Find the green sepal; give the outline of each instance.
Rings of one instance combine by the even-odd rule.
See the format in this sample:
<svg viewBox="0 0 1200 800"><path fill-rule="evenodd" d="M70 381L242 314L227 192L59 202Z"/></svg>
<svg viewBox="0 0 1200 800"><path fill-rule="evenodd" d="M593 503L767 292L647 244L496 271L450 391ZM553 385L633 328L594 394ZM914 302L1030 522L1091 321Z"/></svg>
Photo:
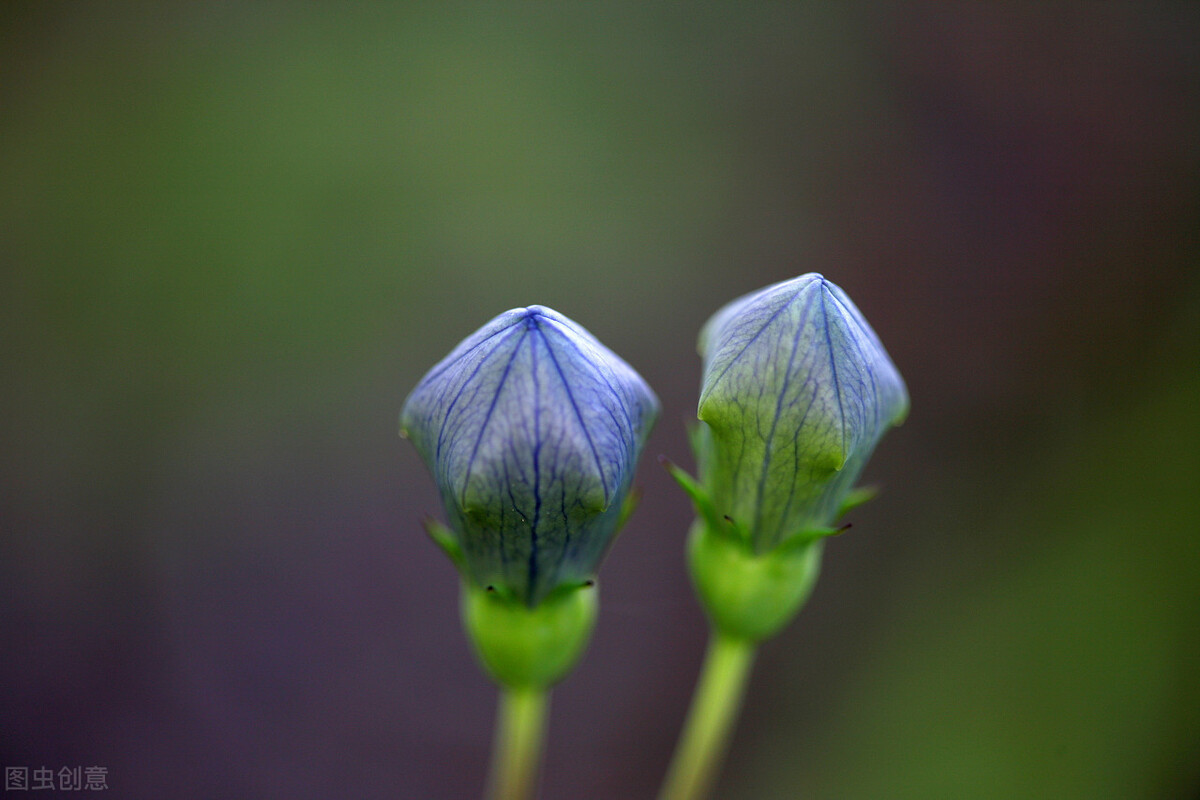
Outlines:
<svg viewBox="0 0 1200 800"><path fill-rule="evenodd" d="M428 535L432 540L450 559L462 575L465 562L462 550L453 531L449 528L432 517L424 517L423 525Z"/></svg>
<svg viewBox="0 0 1200 800"><path fill-rule="evenodd" d="M481 588L464 580L462 592L462 614L464 627L477 655L488 673L498 684L512 689L525 688L544 689L561 680L573 667L587 646L596 619L598 607L598 591L593 581L558 586L540 602L532 607L509 593L493 587Z"/></svg>
<svg viewBox="0 0 1200 800"><path fill-rule="evenodd" d="M816 542L832 536L839 536L852 526L848 523L838 527L815 528L802 531L785 538L775 549L780 550L793 550L806 547Z"/></svg>
<svg viewBox="0 0 1200 800"><path fill-rule="evenodd" d="M880 489L875 486L865 486L852 489L841 502L836 515L835 519L843 516L850 511L868 502L878 495Z"/></svg>
<svg viewBox="0 0 1200 800"><path fill-rule="evenodd" d="M818 575L822 548L821 536L774 549L760 554L754 552L750 543L725 534L720 527L713 529L702 519L695 521L689 538L688 553L690 573L702 605L714 626L727 635L756 642L773 636L791 620L810 595Z"/></svg>
<svg viewBox="0 0 1200 800"><path fill-rule="evenodd" d="M659 461L690 498L697 512L710 528L716 531L723 531L732 524L732 520L718 514L711 500L707 491L697 480L684 470L664 456L660 456Z"/></svg>

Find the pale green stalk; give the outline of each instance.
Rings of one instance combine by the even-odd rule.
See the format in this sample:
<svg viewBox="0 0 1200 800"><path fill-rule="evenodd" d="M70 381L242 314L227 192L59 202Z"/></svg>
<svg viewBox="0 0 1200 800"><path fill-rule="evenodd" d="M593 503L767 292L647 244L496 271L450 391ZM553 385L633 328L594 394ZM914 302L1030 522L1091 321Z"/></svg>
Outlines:
<svg viewBox="0 0 1200 800"><path fill-rule="evenodd" d="M705 797L720 766L738 714L756 651L756 644L748 639L734 637L714 630L684 729L658 800L699 800Z"/></svg>
<svg viewBox="0 0 1200 800"><path fill-rule="evenodd" d="M506 688L501 688L491 771L487 797L491 800L528 800L534 796L549 701L549 691L541 688Z"/></svg>

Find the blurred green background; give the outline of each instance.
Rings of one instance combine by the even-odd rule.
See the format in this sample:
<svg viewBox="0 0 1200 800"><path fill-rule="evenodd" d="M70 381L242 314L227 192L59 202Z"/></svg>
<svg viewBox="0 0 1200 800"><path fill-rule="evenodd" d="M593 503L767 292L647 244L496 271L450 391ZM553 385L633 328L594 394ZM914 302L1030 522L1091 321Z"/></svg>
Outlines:
<svg viewBox="0 0 1200 800"><path fill-rule="evenodd" d="M584 663L556 692L542 793L544 798L652 798L684 714L707 632L682 566L689 505L652 460L659 452L689 464L683 428L696 409L698 326L726 300L774 281L818 270L855 297L907 379L914 403L908 423L884 440L866 476L886 489L827 550L825 572L808 609L762 654L717 796L724 798L1200 798L1200 16L1194 4L1046 4L367 5L223 3L4 3L0 22L0 762L21 766L106 765L113 797L463 798L481 792L495 699L458 628L456 576L417 525L438 504L430 477L396 431L399 405L423 372L477 326L508 307L546 303L577 320L632 363L660 393L665 410L639 477L645 499L604 567L601 623Z"/></svg>

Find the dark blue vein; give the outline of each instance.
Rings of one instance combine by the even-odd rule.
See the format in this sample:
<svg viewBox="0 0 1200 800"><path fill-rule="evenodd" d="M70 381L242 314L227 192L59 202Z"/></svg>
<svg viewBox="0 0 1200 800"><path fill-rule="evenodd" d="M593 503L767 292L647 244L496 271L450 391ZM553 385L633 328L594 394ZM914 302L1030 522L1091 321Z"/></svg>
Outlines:
<svg viewBox="0 0 1200 800"><path fill-rule="evenodd" d="M499 543L499 550L501 554L502 572L505 580L509 580L508 569L510 543L503 534L509 527L503 523L505 507L501 501L500 505L501 523L496 533ZM509 504L515 513L524 521L525 517L521 512L512 491L512 482L508 470L508 462L502 459L501 464L504 479L503 484L507 489Z"/></svg>
<svg viewBox="0 0 1200 800"><path fill-rule="evenodd" d="M598 374L605 383L609 389L618 400L618 404L625 419L628 429L631 434L635 432L635 427L624 403L620 402L622 395L612 384L607 377L602 371L598 370ZM579 356L589 361L594 361L594 359L588 357L570 337L564 336L563 340L572 347ZM569 326L563 325L562 327L577 333ZM557 321L545 318L553 324L557 324Z"/></svg>
<svg viewBox="0 0 1200 800"><path fill-rule="evenodd" d="M470 353L500 334L509 331L521 321L521 317L515 317L512 323L488 335L460 353L451 361L433 369L423 379L422 384L428 383L440 376L441 374L460 361Z"/></svg>
<svg viewBox="0 0 1200 800"><path fill-rule="evenodd" d="M530 352L532 384L533 384L534 440L532 455L532 480L534 499L534 510L532 523L530 524L531 540L528 564L530 595L530 603L532 604L537 582L538 570L537 562L538 550L538 527L540 519L541 505L539 460L541 446L540 429L541 399L538 377L537 344L534 338L530 336ZM536 330L536 320L534 326Z"/></svg>
<svg viewBox="0 0 1200 800"><path fill-rule="evenodd" d="M882 382L876 374L874 368L874 359L869 357L858 338L853 336L855 346L858 351L876 396L875 409L875 421L877 426L883 414L878 398L882 387ZM856 315L852 314L842 301L834 294L834 299L859 330L865 342L876 350L875 357L886 359L885 351L877 336ZM895 412L889 409L889 415Z"/></svg>
<svg viewBox="0 0 1200 800"><path fill-rule="evenodd" d="M813 281L810 281L795 291L791 298L772 314L768 320L742 348L737 355L732 357L718 376L709 384L710 390L715 388L717 384L748 349L782 312L791 306L804 290L811 286Z"/></svg>
<svg viewBox="0 0 1200 800"><path fill-rule="evenodd" d="M829 362L838 405L841 439L842 460L844 465L846 457L846 448L845 413L842 400L841 390L829 327L828 318L825 302L822 297L821 306L826 341L829 352ZM832 296L832 292L822 285L822 290Z"/></svg>
<svg viewBox="0 0 1200 800"><path fill-rule="evenodd" d="M790 511L790 507L794 500L795 492L798 480L800 461L800 449L798 440L807 418L816 402L816 393L815 388L809 399L809 403L795 430L792 443L794 471L795 475L790 484L788 496L780 520L781 525L786 521ZM803 390L812 380L811 372L801 389Z"/></svg>
<svg viewBox="0 0 1200 800"><path fill-rule="evenodd" d="M435 458L440 455L444 438L444 434L454 408L465 391L482 368L493 355L498 352L503 342L496 342L496 347L484 355L469 376L463 381L446 411L443 415L442 423L439 430L435 454ZM496 334L513 331L515 326L510 326ZM484 341L490 341L495 335L489 337ZM461 361L461 357L453 363ZM477 349L474 346L471 350Z"/></svg>
<svg viewBox="0 0 1200 800"><path fill-rule="evenodd" d="M777 397L774 417L767 437L762 469L758 483L753 531L758 531L762 518L762 509L766 483L774 442L774 437L792 375L792 366L811 310L812 300L806 307L795 333L783 384ZM794 301L795 297L788 302L788 306Z"/></svg>
<svg viewBox="0 0 1200 800"><path fill-rule="evenodd" d="M470 481L471 473L479 448L499 399L502 393L505 382L512 366L524 340L517 342L500 378L493 397L481 426L480 430L464 471L465 476L461 502L465 508L466 494Z"/></svg>
<svg viewBox="0 0 1200 800"><path fill-rule="evenodd" d="M554 570L555 576L560 578L563 564L567 557L571 541L572 533L571 526L566 504L567 494L564 475L562 482L562 492L560 496L560 512L563 520L564 536L559 555ZM577 492L582 486L582 478L579 478L579 484L576 488Z"/></svg>
<svg viewBox="0 0 1200 800"><path fill-rule="evenodd" d="M565 392L570 403L594 458L599 474L606 506L610 500L606 479L600 457L566 377L562 370L545 333L540 328L536 331L542 338L546 346L547 352L562 383Z"/></svg>

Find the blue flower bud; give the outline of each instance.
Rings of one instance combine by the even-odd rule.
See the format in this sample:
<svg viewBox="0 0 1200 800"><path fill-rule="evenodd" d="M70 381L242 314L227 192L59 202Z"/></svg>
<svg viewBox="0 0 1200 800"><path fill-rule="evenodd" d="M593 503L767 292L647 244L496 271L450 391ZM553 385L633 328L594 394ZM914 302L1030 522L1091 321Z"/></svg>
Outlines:
<svg viewBox="0 0 1200 800"><path fill-rule="evenodd" d="M905 384L873 330L843 291L817 273L811 273L767 287L727 304L710 319L700 334L699 350L705 361L698 417L704 422L698 444L701 478L714 514L728 517L755 552L762 553L804 532L829 527L881 436L907 414L908 400Z"/></svg>
<svg viewBox="0 0 1200 800"><path fill-rule="evenodd" d="M660 408L653 391L631 367L576 323L547 307L533 306L504 312L467 339L425 375L406 401L401 416L401 433L412 441L435 478L451 526L441 542L457 560L466 580L478 587L488 587L533 607L558 587L590 581L620 524L638 458Z"/></svg>

